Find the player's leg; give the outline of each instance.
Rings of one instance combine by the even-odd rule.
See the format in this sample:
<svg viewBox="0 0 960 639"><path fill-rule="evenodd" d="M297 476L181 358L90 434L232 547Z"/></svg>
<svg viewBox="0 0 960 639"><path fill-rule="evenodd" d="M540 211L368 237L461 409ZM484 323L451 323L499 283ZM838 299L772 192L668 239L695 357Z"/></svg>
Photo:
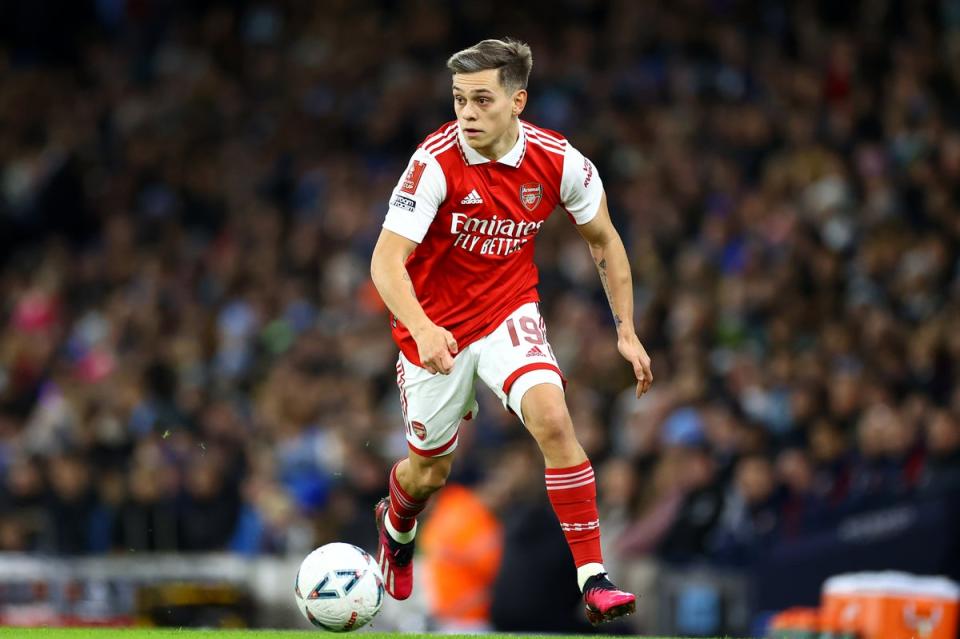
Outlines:
<svg viewBox="0 0 960 639"><path fill-rule="evenodd" d="M416 518L425 507L430 496L445 485L446 480L450 473L454 457L452 450L436 456L425 456L410 450L407 458L398 461L392 468L389 479L389 497L385 498L387 513L384 525L388 534L395 540L401 543L412 542L415 536L416 526Z"/></svg>
<svg viewBox="0 0 960 639"><path fill-rule="evenodd" d="M452 465L461 419L470 418L477 413L474 394L475 358L469 347L458 355L451 375L434 375L412 364L401 355L397 364L397 377L409 451L408 457L397 462L391 470L389 480L389 496L381 500L375 511L380 540L377 556L384 577L387 593L397 599L406 599L412 593L413 577L412 560L417 517L426 506L430 495L443 487Z"/></svg>
<svg viewBox="0 0 960 639"><path fill-rule="evenodd" d="M563 392L564 381L545 335L545 327L536 304L528 304L517 310L493 333L480 343L478 373L511 411L518 415L537 442L545 461L545 479L548 495L572 553L577 569L579 586L584 593L588 616L592 622L606 621L635 611L635 596L615 589L606 577L600 545L600 530L593 468L576 437Z"/></svg>
<svg viewBox="0 0 960 639"><path fill-rule="evenodd" d="M545 480L548 496L559 521L577 567L578 582L584 597L588 618L594 624L611 620L635 611L636 599L633 594L621 591L613 585L607 577L603 562L600 540L600 525L596 497L596 484L592 466L576 437L561 385L555 382L542 383L520 377L512 390L508 402L511 406L519 406L524 423L537 442L545 458Z"/></svg>
<svg viewBox="0 0 960 639"><path fill-rule="evenodd" d="M446 452L438 456L424 456L410 450L407 458L397 462L392 473L391 482L395 476L397 485L414 500L425 500L445 485L446 480L450 473L454 456L454 451Z"/></svg>
<svg viewBox="0 0 960 639"><path fill-rule="evenodd" d="M540 377L529 373L519 379L511 390L515 400L511 403L508 398L508 406L520 417L527 429L535 439L544 457L546 468L566 468L581 465L587 461L587 456L576 437L573 425L566 403L562 382L557 375ZM521 397L517 411L517 397Z"/></svg>

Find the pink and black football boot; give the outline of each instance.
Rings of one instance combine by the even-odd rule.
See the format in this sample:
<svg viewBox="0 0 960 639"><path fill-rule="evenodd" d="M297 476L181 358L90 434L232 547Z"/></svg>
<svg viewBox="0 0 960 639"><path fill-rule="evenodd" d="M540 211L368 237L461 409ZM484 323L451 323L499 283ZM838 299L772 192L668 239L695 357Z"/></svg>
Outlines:
<svg viewBox="0 0 960 639"><path fill-rule="evenodd" d="M619 590L607 577L606 573L600 573L589 578L585 583L583 593L587 618L594 626L636 612L636 598L633 594Z"/></svg>
<svg viewBox="0 0 960 639"><path fill-rule="evenodd" d="M375 508L375 514L377 526L379 533L379 547L377 553L377 560L383 576L385 588L388 594L395 599L400 600L406 599L411 595L413 584L413 569L412 562L414 550L414 542L400 543L393 539L386 530L385 519L388 515L390 500L388 496L380 500Z"/></svg>

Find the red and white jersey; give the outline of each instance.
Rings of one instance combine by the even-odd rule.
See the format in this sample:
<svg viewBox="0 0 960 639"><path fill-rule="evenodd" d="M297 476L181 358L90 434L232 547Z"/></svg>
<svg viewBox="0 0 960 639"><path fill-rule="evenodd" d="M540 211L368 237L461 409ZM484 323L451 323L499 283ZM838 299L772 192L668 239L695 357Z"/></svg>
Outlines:
<svg viewBox="0 0 960 639"><path fill-rule="evenodd" d="M537 292L538 274L534 261L534 238L556 205L562 205L577 224L588 223L597 213L603 191L595 166L559 134L521 121L519 137L513 148L497 161L490 161L468 145L455 121L441 127L418 146L405 173L393 191L383 227L419 244L406 263L417 297L428 318L454 335L460 349L492 332L512 312L524 303L539 300ZM393 338L407 359L420 366L416 344L407 329L392 316Z"/></svg>

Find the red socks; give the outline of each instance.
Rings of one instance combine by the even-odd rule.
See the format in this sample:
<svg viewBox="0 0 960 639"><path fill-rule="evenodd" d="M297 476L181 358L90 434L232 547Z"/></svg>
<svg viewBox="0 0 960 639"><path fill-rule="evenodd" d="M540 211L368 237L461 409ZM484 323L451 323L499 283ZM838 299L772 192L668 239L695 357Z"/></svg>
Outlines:
<svg viewBox="0 0 960 639"><path fill-rule="evenodd" d="M390 505L388 514L392 527L399 532L408 532L414 529L417 515L427 506L427 500L420 501L413 498L401 487L396 475L397 462L391 470L389 483Z"/></svg>
<svg viewBox="0 0 960 639"><path fill-rule="evenodd" d="M545 475L547 493L578 568L590 564L602 565L599 519L596 501L596 485L592 466L588 460L576 466L565 468L546 468ZM427 500L420 501L413 498L401 487L396 477L396 463L391 471L389 484L390 506L388 513L390 527L400 533L410 532L414 529L417 517L427 505Z"/></svg>
<svg viewBox="0 0 960 639"><path fill-rule="evenodd" d="M576 466L565 468L546 468L545 479L548 497L558 518L577 567L587 564L602 564L598 510L596 504L596 487L593 469L588 460Z"/></svg>

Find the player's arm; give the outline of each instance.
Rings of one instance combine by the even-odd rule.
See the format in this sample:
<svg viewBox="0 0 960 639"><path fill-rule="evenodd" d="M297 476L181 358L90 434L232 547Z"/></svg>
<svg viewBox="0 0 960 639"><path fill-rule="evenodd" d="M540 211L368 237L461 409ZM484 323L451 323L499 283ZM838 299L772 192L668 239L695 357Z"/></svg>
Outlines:
<svg viewBox="0 0 960 639"><path fill-rule="evenodd" d="M441 168L434 158L422 149L418 149L411 159L405 174L399 181L393 191L381 233L371 259L371 277L381 297L395 318L409 330L417 345L422 367L433 373L449 373L453 366L453 354L457 353L457 344L452 334L429 319L418 300L406 264L408 258L425 236L446 194L446 181Z"/></svg>
<svg viewBox="0 0 960 639"><path fill-rule="evenodd" d="M619 352L632 364L638 382L637 397L648 390L653 380L650 358L636 335L633 320L633 288L630 264L622 241L610 218L605 194L603 194L595 216L589 221L576 227L588 244L599 273L600 280L609 302L617 331Z"/></svg>
<svg viewBox="0 0 960 639"><path fill-rule="evenodd" d="M382 299L391 312L410 332L417 344L422 366L430 372L448 374L453 368L453 359L451 353L457 353L457 344L451 333L433 323L425 313L416 296L415 290L405 264L407 259L416 247L417 243L384 227L381 233L371 258L371 277Z"/></svg>
<svg viewBox="0 0 960 639"><path fill-rule="evenodd" d="M578 230L587 243L598 269L601 282L611 307L617 330L619 352L632 366L638 381L637 392L638 397L648 390L653 380L649 357L636 335L633 322L633 292L630 265L621 239L610 219L606 198L600 178L593 164L571 145L567 144L565 154L560 190L563 205L576 223Z"/></svg>

